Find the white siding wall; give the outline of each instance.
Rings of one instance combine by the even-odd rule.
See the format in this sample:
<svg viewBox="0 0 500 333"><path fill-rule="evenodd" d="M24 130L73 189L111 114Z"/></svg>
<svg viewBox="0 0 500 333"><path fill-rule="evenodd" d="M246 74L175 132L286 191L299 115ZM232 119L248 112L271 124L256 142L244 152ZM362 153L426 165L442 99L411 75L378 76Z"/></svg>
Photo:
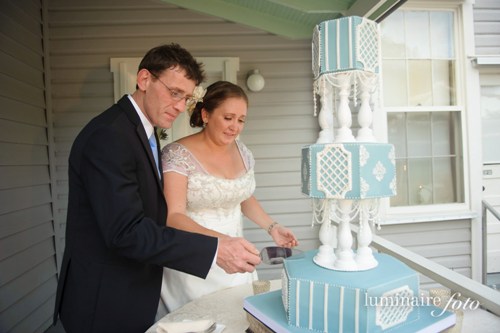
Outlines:
<svg viewBox="0 0 500 333"><path fill-rule="evenodd" d="M475 0L474 9L474 22L476 54L479 55L500 55L500 1L496 0Z"/></svg>
<svg viewBox="0 0 500 333"><path fill-rule="evenodd" d="M395 243L403 246L414 252L468 277L471 277L471 233L470 220L458 220L456 221L427 222L393 225L383 225L381 229L377 234ZM420 279L425 289L435 285L435 282L426 277L421 275Z"/></svg>
<svg viewBox="0 0 500 333"><path fill-rule="evenodd" d="M40 0L1 0L0 23L0 220L0 332L43 332L49 325L54 306L55 289L57 284L54 240L51 185L50 180L48 127L45 102L42 30L42 8Z"/></svg>

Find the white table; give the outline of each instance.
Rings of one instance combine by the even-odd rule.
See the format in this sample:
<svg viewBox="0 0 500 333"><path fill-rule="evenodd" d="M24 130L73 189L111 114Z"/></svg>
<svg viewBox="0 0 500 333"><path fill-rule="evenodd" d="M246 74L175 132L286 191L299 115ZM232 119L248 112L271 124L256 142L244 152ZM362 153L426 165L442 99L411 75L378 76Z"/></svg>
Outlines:
<svg viewBox="0 0 500 333"><path fill-rule="evenodd" d="M248 296L253 295L253 291L251 283L240 286L221 290L199 298L187 304L175 311L163 317L159 322L194 320L205 318L210 318L219 324L225 325L224 333L238 333L245 332L249 325L246 317L246 313L243 308L243 299ZM484 333L496 333L500 332L500 317L481 309L464 311L463 323L461 333L477 332ZM271 283L271 290L276 290L281 288L281 280L273 280ZM157 322L146 332L147 333L156 333Z"/></svg>

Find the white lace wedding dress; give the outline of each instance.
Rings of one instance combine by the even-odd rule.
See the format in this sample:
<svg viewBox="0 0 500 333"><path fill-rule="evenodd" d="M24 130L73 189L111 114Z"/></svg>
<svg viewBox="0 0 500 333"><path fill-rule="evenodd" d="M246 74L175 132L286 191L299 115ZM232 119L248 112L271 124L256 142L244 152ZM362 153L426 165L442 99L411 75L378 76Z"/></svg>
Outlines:
<svg viewBox="0 0 500 333"><path fill-rule="evenodd" d="M188 177L187 202L187 215L202 226L235 237L242 237L242 216L240 203L250 197L255 190L254 167L253 155L242 142L236 141L247 171L244 175L235 179L224 179L210 175L186 147L176 142L167 145L162 152L162 164L164 172L177 172ZM224 288L249 283L255 279L257 275L246 273L228 274L218 266L214 262L206 279L202 279L188 274L170 269L164 267L164 272L160 303L160 307L170 312L199 297Z"/></svg>

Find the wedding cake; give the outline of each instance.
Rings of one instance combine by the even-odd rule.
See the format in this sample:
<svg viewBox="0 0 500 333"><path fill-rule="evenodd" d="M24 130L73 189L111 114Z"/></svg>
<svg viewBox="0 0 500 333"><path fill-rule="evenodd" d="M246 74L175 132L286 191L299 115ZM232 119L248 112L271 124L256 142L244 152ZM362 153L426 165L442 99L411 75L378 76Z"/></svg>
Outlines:
<svg viewBox="0 0 500 333"><path fill-rule="evenodd" d="M307 251L303 255L287 258L283 264L281 290L249 297L244 300L244 309L272 332L337 332L341 333L422 332L437 332L454 324L454 316L448 313L438 318L432 315L435 308L421 304L418 274L402 262L389 255L371 252L370 244L372 239L371 230L378 218L379 199L396 195L396 172L394 145L376 142L371 127L371 118L378 82L380 40L377 24L365 18L357 17L346 17L320 23L313 32L313 56L314 91L321 99L320 126L322 130L317 142L302 148L301 171L302 193L313 199L313 224L321 224L319 238L322 244L318 250ZM351 130L351 107L358 107L358 135L355 139ZM353 216L359 221L356 252L351 248L353 244L351 228ZM334 130L332 116L337 118Z"/></svg>

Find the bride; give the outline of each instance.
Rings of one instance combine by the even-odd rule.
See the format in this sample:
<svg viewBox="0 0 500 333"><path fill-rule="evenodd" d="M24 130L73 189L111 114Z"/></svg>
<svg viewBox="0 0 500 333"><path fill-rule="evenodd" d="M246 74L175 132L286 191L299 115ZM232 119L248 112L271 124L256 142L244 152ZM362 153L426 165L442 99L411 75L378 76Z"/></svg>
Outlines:
<svg viewBox="0 0 500 333"><path fill-rule="evenodd" d="M245 124L247 113L248 99L244 91L237 85L224 81L218 81L208 87L202 102L197 102L190 119L191 127L202 127L201 131L165 146L162 151L162 164L164 175L164 191L168 208L167 224L171 227L221 238L229 236L234 237L242 237L242 214L267 231L278 246L293 247L298 244L296 237L290 230L273 221L253 195L255 189L254 162L252 153L242 142L237 139ZM229 274L219 267L214 262L206 280L167 268L164 271L160 307L165 306L167 311L171 312L194 299L209 293L228 287L249 283L256 279L256 272Z"/></svg>

